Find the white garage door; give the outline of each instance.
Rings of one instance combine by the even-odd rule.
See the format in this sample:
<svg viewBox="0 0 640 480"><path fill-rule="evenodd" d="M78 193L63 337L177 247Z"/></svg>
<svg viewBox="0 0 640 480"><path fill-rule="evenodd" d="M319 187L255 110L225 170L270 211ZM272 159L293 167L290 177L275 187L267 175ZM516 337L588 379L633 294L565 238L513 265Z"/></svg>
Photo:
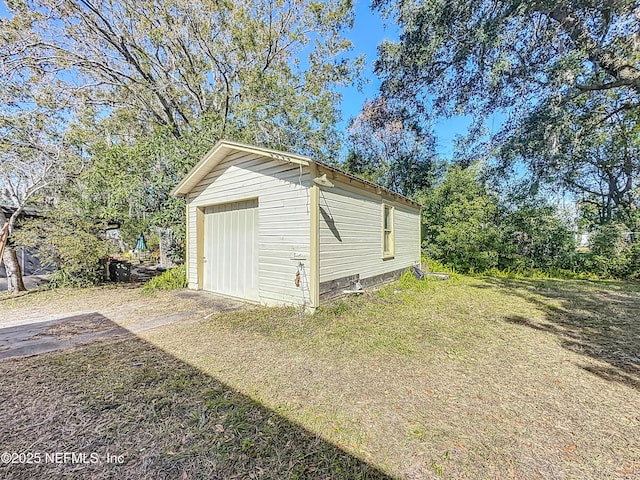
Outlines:
<svg viewBox="0 0 640 480"><path fill-rule="evenodd" d="M258 199L208 207L205 209L204 228L204 263L203 288L208 291L259 301L258 279Z"/></svg>

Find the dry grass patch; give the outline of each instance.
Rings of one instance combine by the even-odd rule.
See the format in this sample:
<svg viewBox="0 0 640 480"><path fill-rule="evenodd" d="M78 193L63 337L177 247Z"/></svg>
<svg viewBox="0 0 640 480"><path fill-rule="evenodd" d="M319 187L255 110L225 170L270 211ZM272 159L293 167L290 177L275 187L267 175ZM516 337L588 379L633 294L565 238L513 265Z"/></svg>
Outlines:
<svg viewBox="0 0 640 480"><path fill-rule="evenodd" d="M640 302L640 289L636 284L565 281L522 281L457 277L450 282L431 281L419 283L406 279L360 297L339 300L311 318L294 309L263 309L216 316L187 327L177 325L164 332L149 332L154 343L230 384L350 452L403 478L626 478L640 473L640 430L637 358L640 341L637 309ZM592 335L599 321L615 333L602 342Z"/></svg>
<svg viewBox="0 0 640 480"><path fill-rule="evenodd" d="M0 390L0 435L3 451L40 453L41 464L0 464L0 478L13 479L51 478L210 479L248 478L344 478L383 479L385 475L215 379L137 338L109 345L95 345L68 352L0 362L0 374L3 380ZM97 463L44 463L45 453L72 452L96 455ZM105 461L108 455L122 457L123 463Z"/></svg>

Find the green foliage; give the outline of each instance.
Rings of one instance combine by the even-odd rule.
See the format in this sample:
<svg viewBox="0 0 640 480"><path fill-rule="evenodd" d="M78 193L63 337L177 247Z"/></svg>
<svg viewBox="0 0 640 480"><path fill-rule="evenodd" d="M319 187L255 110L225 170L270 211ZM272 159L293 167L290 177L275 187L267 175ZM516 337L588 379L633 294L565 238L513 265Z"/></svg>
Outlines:
<svg viewBox="0 0 640 480"><path fill-rule="evenodd" d="M354 11L352 2L339 0L273 2L268 0L204 1L104 2L92 5L65 0L53 3L42 0L29 0L8 5L12 17L2 24L11 73L33 70L39 72L54 71L61 87L73 88L81 104L78 117L84 125L93 128L98 138L128 143L160 126L176 138L199 131L212 139L226 138L269 146L291 148L328 156L336 143L338 88L355 82L363 59L347 57L352 45L343 34L352 26Z"/></svg>
<svg viewBox="0 0 640 480"><path fill-rule="evenodd" d="M424 280L418 280L413 273L409 270L402 275L398 280L398 284L401 289L418 289L423 288L426 283Z"/></svg>
<svg viewBox="0 0 640 480"><path fill-rule="evenodd" d="M185 266L180 266L165 271L160 275L153 278L143 285L142 290L143 292L148 294L163 290L172 290L184 288L188 285Z"/></svg>
<svg viewBox="0 0 640 480"><path fill-rule="evenodd" d="M479 174L478 164L465 169L458 165L451 165L442 183L430 193L424 196L423 239L424 252L428 258L445 263L429 267L442 272L445 265L456 271L466 273L480 273L490 271L512 270L520 274L542 270L569 270L575 267L576 258L574 235L567 221L561 217L555 208L541 202L507 206L504 201L490 192Z"/></svg>
<svg viewBox="0 0 640 480"><path fill-rule="evenodd" d="M466 169L452 165L441 184L421 200L425 207L423 211L423 246L427 255L444 261L459 272L468 272L474 270L484 270L498 265L499 255L499 230L496 224L498 204L496 198L488 192L483 182L479 179L477 166Z"/></svg>
<svg viewBox="0 0 640 480"><path fill-rule="evenodd" d="M478 274L478 276L486 276L502 278L519 279L540 279L593 280L597 280L601 277L593 273L586 271L555 268L493 268L485 271Z"/></svg>
<svg viewBox="0 0 640 480"><path fill-rule="evenodd" d="M501 229L501 258L499 263L502 268L515 268L521 271L528 269L569 269L574 266L576 253L575 237L571 227L565 218L560 217L557 209L540 200L536 203L530 202L505 211L500 219Z"/></svg>
<svg viewBox="0 0 640 480"><path fill-rule="evenodd" d="M69 1L30 0L7 3L9 15L0 22L0 55L3 67L0 91L0 136L12 143L0 145L0 188L4 177L24 173L18 184L25 201L45 189L58 200L66 195L78 215L89 223L120 222L125 241L131 245L142 231L150 238L161 230L176 243L169 254L178 258L184 255L184 201L170 196L171 189L219 138L297 151L323 159L333 156L340 142L335 126L338 119L339 88L356 81L363 59L347 57L352 43L343 36L353 23L353 3L343 0L280 2L265 0L210 1L106 2L91 4ZM78 276L70 258L62 262L71 279ZM78 249L56 243L56 256ZM27 149L36 161L25 162Z"/></svg>
<svg viewBox="0 0 640 480"><path fill-rule="evenodd" d="M76 180L77 192L74 197L79 209L86 215L103 222L118 220L121 224L121 234L124 241L133 247L138 236L143 233L153 242L157 243L157 228L169 228L177 242L183 242L185 237L184 200L170 195L170 191L186 173L189 167L207 150L190 136L176 138L162 130L156 130L154 134L139 140L132 145L122 144L108 145L104 143L94 145L92 152L92 164Z"/></svg>
<svg viewBox="0 0 640 480"><path fill-rule="evenodd" d="M569 2L543 2L536 0L474 0L434 1L374 0L373 7L396 21L401 31L398 41L386 41L379 47L376 71L382 79L381 95L412 113L420 123L434 116L471 115L474 120L468 138L458 144L472 158L492 159L495 176L517 178L525 174L534 195L540 185L549 184L575 194L593 226L616 220L630 223L630 218L640 207L637 179L640 175L640 81L637 2L630 0L610 2L573 1ZM485 122L493 115L502 125L497 132L487 133Z"/></svg>
<svg viewBox="0 0 640 480"><path fill-rule="evenodd" d="M456 269L439 259L435 259L427 255L423 255L421 261L422 266L425 268L426 272L445 273L453 275L457 275Z"/></svg>
<svg viewBox="0 0 640 480"><path fill-rule="evenodd" d="M480 117L500 109L528 107L555 98L562 101L580 93L588 96L593 92L619 89L633 95L640 93L637 46L633 38L638 24L635 15L636 1L626 0L606 3L607 8L596 8L594 2L582 1L556 3L533 0L466 0L421 2L396 0L375 0L373 6L387 16L396 20L401 30L400 41L386 41L380 47L375 70L384 78L383 91L393 98L419 105L428 96L434 96L432 104L438 114L472 114Z"/></svg>
<svg viewBox="0 0 640 480"><path fill-rule="evenodd" d="M44 219L37 219L26 222L15 233L16 241L22 245L38 249L41 262L45 265L52 265L60 267L52 274L50 285L54 287L69 286L85 286L97 283L102 279L104 268L100 263L100 259L104 259L112 252L113 246L102 238L100 227L67 214L57 209Z"/></svg>
<svg viewBox="0 0 640 480"><path fill-rule="evenodd" d="M627 236L628 228L625 224L617 223L608 223L599 227L594 233L590 241L592 250L584 258L584 268L595 273L604 278L640 278L640 243Z"/></svg>
<svg viewBox="0 0 640 480"><path fill-rule="evenodd" d="M640 206L636 183L640 173L640 110L630 107L628 95L616 95L612 92L592 93L589 97L577 96L565 102L562 109L550 102L539 105L518 128L502 132L498 154L499 160L495 174L501 176L515 164L525 164L530 172L529 181L534 187L541 183L552 184L576 195L585 224L591 227L615 220L629 223L633 214Z"/></svg>

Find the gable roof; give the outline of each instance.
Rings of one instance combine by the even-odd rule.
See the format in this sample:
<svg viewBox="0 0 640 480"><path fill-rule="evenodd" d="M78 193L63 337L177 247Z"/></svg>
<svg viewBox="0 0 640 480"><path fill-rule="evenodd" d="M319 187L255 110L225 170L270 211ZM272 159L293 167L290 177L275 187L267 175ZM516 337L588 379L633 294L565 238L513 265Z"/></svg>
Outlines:
<svg viewBox="0 0 640 480"><path fill-rule="evenodd" d="M406 197L379 185L357 177L334 167L308 157L272 149L244 144L221 139L214 146L188 173L170 193L175 196L185 196L214 168L231 153L238 152L247 152L277 160L307 166L311 164L316 164L322 169L332 173L332 177L345 177L346 181L362 188L373 189L379 194L384 193L414 207L421 208L422 205Z"/></svg>

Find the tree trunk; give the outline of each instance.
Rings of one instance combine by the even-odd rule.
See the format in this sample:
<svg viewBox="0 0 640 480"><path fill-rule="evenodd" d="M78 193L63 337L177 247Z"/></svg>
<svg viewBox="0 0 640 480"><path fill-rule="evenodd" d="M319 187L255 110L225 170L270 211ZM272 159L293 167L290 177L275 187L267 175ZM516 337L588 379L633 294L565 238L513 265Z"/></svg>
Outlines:
<svg viewBox="0 0 640 480"><path fill-rule="evenodd" d="M3 255L3 260L7 276L7 289L9 292L24 291L26 290L23 280L21 271L16 252L12 246L8 245L5 248Z"/></svg>
<svg viewBox="0 0 640 480"><path fill-rule="evenodd" d="M4 264L7 277L7 289L9 292L24 291L26 290L23 280L20 266L17 255L13 247L9 243L8 239L2 257L2 259ZM11 234L13 225L14 215L8 220L4 212L0 208L0 227L4 226L5 223L9 223L9 234Z"/></svg>

